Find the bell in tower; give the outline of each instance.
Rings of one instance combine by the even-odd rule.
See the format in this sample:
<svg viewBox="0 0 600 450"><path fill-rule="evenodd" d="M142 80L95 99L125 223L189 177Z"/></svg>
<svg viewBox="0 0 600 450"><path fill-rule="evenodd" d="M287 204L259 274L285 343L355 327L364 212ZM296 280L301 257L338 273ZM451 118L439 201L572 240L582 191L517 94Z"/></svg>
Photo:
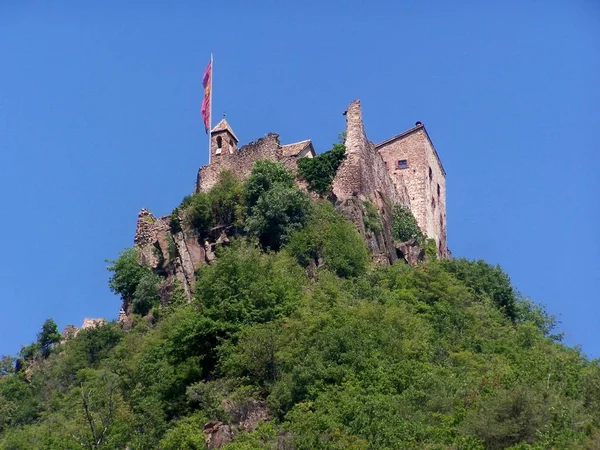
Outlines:
<svg viewBox="0 0 600 450"><path fill-rule="evenodd" d="M237 149L238 139L225 118L224 118L211 130L211 155L213 160L216 158L222 158L234 153Z"/></svg>

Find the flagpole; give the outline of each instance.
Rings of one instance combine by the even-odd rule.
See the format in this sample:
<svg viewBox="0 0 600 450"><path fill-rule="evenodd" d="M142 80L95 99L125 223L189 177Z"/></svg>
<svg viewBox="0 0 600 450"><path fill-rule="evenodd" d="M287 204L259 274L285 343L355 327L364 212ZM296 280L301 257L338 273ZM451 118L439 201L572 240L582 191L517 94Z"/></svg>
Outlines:
<svg viewBox="0 0 600 450"><path fill-rule="evenodd" d="M212 130L212 108L213 74L213 55L211 52L210 63L210 82L209 105L209 121L208 144L208 149L209 157L208 162L211 163L212 151L212 138L211 134Z"/></svg>

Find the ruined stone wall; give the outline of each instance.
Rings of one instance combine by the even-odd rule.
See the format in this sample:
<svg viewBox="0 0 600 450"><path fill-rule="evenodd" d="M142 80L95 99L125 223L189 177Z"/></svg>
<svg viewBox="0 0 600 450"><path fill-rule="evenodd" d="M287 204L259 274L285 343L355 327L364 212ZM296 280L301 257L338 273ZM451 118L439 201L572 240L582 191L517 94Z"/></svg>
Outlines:
<svg viewBox="0 0 600 450"><path fill-rule="evenodd" d="M375 260L379 262L393 262L396 258L396 252L391 231L391 224L394 204L399 203L409 207L410 201L407 191L401 186L394 186L386 168L383 160L367 137L363 125L360 101L355 101L350 104L346 113L347 126L345 143L346 153L346 158L340 166L333 182L333 193L337 201L336 208L356 224L360 232L365 238ZM369 233L364 226L364 219L366 212L364 206L364 201L370 201L377 207L382 223L382 231L378 233Z"/></svg>
<svg viewBox="0 0 600 450"><path fill-rule="evenodd" d="M360 101L356 100L350 104L346 113L347 124L345 145L346 149L346 158L340 166L333 183L333 193L340 200L346 199L358 194L376 201L376 193L386 198L393 203L401 203L406 206L410 206L410 200L406 190L401 186L395 186L389 176L383 160L367 137L363 125Z"/></svg>
<svg viewBox="0 0 600 450"><path fill-rule="evenodd" d="M396 137L377 145L377 150L382 157L395 186L406 188L409 194L411 210L421 230L429 237L435 239L439 255L443 257L447 255L446 226L446 208L445 201L446 195L445 174L439 162L434 148L423 125L419 124L416 127ZM406 168L399 167L399 161L406 160L407 164Z"/></svg>
<svg viewBox="0 0 600 450"><path fill-rule="evenodd" d="M210 165L201 167L198 173L195 192L205 192L215 185L218 180L219 173L224 170L228 170L241 180L245 179L250 173L254 162L261 159L265 159L282 163L292 171L296 170L296 157L287 157L283 155L278 134L270 133L266 137L262 138L243 146L231 154L214 155Z"/></svg>

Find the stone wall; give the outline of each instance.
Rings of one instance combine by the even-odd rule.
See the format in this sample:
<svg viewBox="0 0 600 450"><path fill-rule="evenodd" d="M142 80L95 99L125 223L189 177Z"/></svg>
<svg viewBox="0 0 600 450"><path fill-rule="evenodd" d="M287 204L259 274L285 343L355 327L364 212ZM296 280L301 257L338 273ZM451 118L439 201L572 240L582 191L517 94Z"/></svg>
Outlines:
<svg viewBox="0 0 600 450"><path fill-rule="evenodd" d="M345 145L346 149L346 158L340 166L333 182L333 192L338 210L355 223L359 231L365 238L375 260L379 262L393 262L396 258L396 252L391 231L391 225L393 206L398 202L410 208L410 201L407 191L401 186L395 186L392 181L381 157L367 137L364 128L361 109L359 101L355 101L350 104L346 113L346 119L347 123ZM364 204L367 200L377 207L382 223L382 231L378 233L368 233L364 226L364 217L366 213Z"/></svg>
<svg viewBox="0 0 600 450"><path fill-rule="evenodd" d="M205 192L215 185L218 180L219 173L224 170L228 170L241 180L245 179L250 173L254 162L261 159L265 159L280 162L293 171L296 171L296 157L292 156L284 156L278 134L270 133L268 135L255 141L243 146L231 154L227 154L215 155L210 165L204 166L199 169L195 192Z"/></svg>
<svg viewBox="0 0 600 450"><path fill-rule="evenodd" d="M445 172L435 150L423 125L418 123L414 128L381 143L375 147L382 157L395 186L400 189L406 189L410 198L410 208L421 230L429 237L435 239L439 256L446 257L448 253L447 249L446 228L446 195ZM406 159L407 167L402 169L398 163Z"/></svg>

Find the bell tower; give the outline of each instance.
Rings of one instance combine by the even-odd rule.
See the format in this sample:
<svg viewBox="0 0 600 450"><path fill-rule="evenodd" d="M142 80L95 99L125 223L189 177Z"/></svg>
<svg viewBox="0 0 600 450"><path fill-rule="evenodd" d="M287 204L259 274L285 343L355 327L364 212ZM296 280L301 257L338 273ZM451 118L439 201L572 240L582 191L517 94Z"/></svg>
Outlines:
<svg viewBox="0 0 600 450"><path fill-rule="evenodd" d="M224 117L211 131L211 161L214 161L220 158L225 158L237 151L238 138L237 137Z"/></svg>

